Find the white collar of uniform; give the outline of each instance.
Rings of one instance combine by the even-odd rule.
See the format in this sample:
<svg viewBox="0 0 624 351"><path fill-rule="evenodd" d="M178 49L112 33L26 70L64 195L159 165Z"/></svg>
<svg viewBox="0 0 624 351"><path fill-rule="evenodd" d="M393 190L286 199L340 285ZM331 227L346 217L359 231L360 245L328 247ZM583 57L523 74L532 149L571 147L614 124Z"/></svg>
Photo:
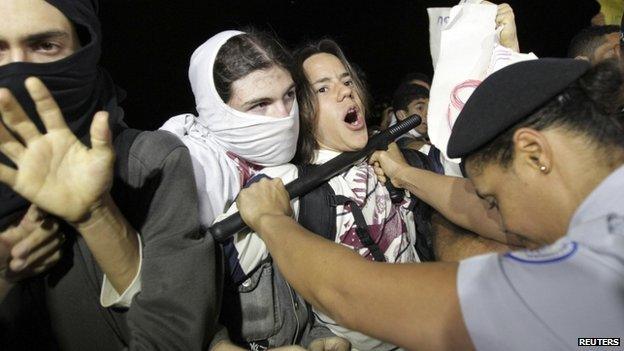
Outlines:
<svg viewBox="0 0 624 351"><path fill-rule="evenodd" d="M624 221L624 165L613 172L598 185L582 203L575 212L570 223L568 234L573 240L587 241L589 233L584 230L576 230L596 220L606 218L605 227L605 232L614 228L609 228L614 218L612 216L618 216L614 220Z"/></svg>

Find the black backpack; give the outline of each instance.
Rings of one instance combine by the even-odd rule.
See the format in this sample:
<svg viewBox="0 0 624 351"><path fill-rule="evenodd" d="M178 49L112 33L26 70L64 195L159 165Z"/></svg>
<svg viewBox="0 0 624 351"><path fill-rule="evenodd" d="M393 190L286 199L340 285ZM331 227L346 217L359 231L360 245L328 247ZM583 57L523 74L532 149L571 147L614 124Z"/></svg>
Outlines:
<svg viewBox="0 0 624 351"><path fill-rule="evenodd" d="M336 195L329 183L325 183L304 196L299 197L299 207L298 222L307 229L334 242L336 235L336 206L349 203L356 223L356 232L362 244L369 250L375 261L384 262L385 258L379 247L368 232L368 227L358 205L350 199L341 195ZM430 220L433 209L428 205L414 196L408 208L414 212L414 220L417 233L415 247L421 261L434 261ZM432 169L431 163L427 156L417 151L409 149L402 149L403 155L411 166L428 170ZM298 165L299 177L306 177L313 168L319 165Z"/></svg>

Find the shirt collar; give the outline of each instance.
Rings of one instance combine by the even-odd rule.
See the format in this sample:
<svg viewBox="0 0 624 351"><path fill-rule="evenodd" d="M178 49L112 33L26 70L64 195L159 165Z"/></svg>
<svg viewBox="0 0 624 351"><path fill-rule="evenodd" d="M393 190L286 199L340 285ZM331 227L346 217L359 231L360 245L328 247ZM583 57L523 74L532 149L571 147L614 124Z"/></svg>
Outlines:
<svg viewBox="0 0 624 351"><path fill-rule="evenodd" d="M582 203L576 211L571 220L568 233L574 236L578 236L574 232L574 228L578 227L586 223L607 215L624 205L624 166L621 166L613 172L598 185Z"/></svg>
<svg viewBox="0 0 624 351"><path fill-rule="evenodd" d="M319 149L314 151L313 161L310 163L318 165L323 164L327 162L336 157L342 153L337 151L325 149Z"/></svg>

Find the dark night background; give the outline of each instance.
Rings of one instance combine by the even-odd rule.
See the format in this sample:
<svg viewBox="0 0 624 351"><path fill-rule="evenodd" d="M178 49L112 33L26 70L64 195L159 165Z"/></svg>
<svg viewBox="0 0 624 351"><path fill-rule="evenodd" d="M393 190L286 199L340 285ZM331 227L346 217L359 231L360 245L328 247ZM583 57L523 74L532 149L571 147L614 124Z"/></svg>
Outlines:
<svg viewBox="0 0 624 351"><path fill-rule="evenodd" d="M104 0L101 5L104 39L102 64L113 76L116 82L129 93L123 105L126 111L126 120L133 128L156 129L170 116L186 112L194 112L194 103L187 77L188 62L194 49L217 32L228 29L236 29L251 25L257 28L273 31L291 48L303 40L330 37L338 41L351 61L359 65L366 74L370 89L375 99L381 101L389 97L402 76L409 71L421 71L431 75L432 70L429 52L427 7L447 7L456 4L459 0L395 0L377 1L335 0L331 1L293 0L236 1L144 0ZM532 51L540 57L565 56L569 40L581 29L589 25L591 17L600 10L595 0L508 0L515 13L519 39L522 53Z"/></svg>

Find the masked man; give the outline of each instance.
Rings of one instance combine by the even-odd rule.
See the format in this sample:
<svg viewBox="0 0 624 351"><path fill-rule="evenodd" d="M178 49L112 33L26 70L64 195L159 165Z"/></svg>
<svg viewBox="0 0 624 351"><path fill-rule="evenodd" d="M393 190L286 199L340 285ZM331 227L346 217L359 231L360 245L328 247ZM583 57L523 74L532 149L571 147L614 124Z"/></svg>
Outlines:
<svg viewBox="0 0 624 351"><path fill-rule="evenodd" d="M0 24L0 184L0 238L25 225L24 214L30 205L59 225L57 237L64 238L61 260L46 272L26 279L12 279L9 274L0 275L0 349L120 350L125 349L204 349L213 336L218 312L218 291L214 245L211 238L200 235L195 185L188 151L176 137L163 132L141 132L128 129L123 120L123 110L117 105L124 96L104 70L98 67L101 37L96 0L0 0L0 11L4 19ZM53 227L43 228L49 233L57 230Z"/></svg>

